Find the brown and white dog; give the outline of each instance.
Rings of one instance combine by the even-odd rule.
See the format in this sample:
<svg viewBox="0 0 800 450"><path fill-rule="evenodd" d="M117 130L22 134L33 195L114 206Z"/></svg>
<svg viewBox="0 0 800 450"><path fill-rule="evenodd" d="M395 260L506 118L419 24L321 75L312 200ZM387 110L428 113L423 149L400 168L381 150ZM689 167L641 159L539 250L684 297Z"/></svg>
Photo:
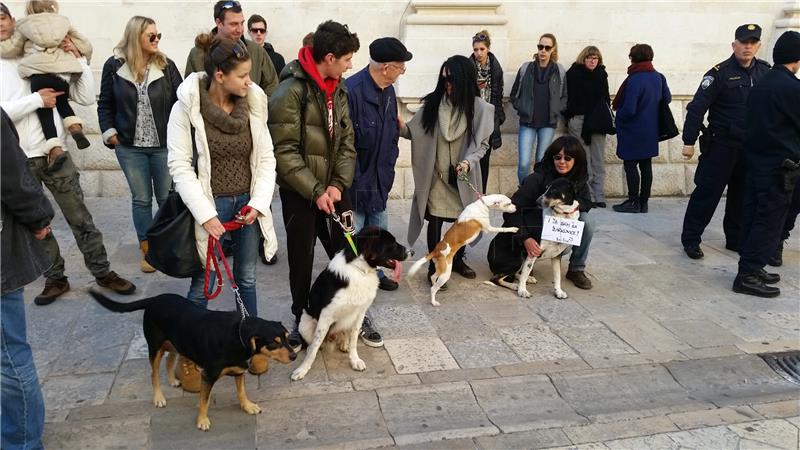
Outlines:
<svg viewBox="0 0 800 450"><path fill-rule="evenodd" d="M410 268L409 275L413 275L429 261L433 260L435 265L435 272L431 277L431 305L436 306L441 305L436 299L436 294L451 276L454 256L459 249L477 239L481 232L496 232L517 233L518 227L493 227L490 222L490 210L512 213L516 211L516 207L507 196L500 194L492 194L483 196L466 207L455 222L432 251L418 261Z"/></svg>

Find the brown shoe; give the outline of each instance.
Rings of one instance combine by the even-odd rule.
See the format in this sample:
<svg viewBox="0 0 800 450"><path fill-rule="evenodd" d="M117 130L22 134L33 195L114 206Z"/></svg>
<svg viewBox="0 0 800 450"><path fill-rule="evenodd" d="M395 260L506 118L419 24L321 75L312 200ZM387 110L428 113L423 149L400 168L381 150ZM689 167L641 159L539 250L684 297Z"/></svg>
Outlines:
<svg viewBox="0 0 800 450"><path fill-rule="evenodd" d="M149 241L145 240L140 242L140 247L142 254L142 258L140 262L140 268L142 272L147 273L152 273L156 271L156 269L146 261L145 256L147 254L149 247L148 242Z"/></svg>
<svg viewBox="0 0 800 450"><path fill-rule="evenodd" d="M200 370L196 364L184 356L180 355L177 363L175 367L175 374L184 390L191 393L197 393L200 391L201 379L201 375Z"/></svg>
<svg viewBox="0 0 800 450"><path fill-rule="evenodd" d="M266 373L268 369L268 358L266 355L258 353L258 354L253 355L250 361L248 370L251 374L256 375L260 375Z"/></svg>
<svg viewBox="0 0 800 450"><path fill-rule="evenodd" d="M96 278L97 284L101 286L112 290L119 294L127 295L133 293L137 287L133 283L121 277L116 272L112 271L109 274L101 278Z"/></svg>
<svg viewBox="0 0 800 450"><path fill-rule="evenodd" d="M576 287L587 290L592 288L592 283L590 279L585 275L584 271L568 271L565 277L573 282Z"/></svg>
<svg viewBox="0 0 800 450"><path fill-rule="evenodd" d="M55 301L60 296L69 291L70 287L66 277L59 279L46 279L44 289L41 294L34 299L34 304L41 306L47 305Z"/></svg>

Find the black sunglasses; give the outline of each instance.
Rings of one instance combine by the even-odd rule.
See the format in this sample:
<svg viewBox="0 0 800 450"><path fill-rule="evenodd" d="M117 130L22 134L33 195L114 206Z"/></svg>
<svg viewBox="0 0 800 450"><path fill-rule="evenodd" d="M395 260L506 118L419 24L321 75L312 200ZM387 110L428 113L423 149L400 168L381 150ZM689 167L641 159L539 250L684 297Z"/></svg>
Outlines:
<svg viewBox="0 0 800 450"><path fill-rule="evenodd" d="M158 40L160 41L162 37L162 34L160 33L156 34L150 34L148 35L148 39L150 43L154 43L157 39Z"/></svg>
<svg viewBox="0 0 800 450"><path fill-rule="evenodd" d="M239 5L241 4L237 1L228 1L222 5L222 9L228 9L241 6Z"/></svg>
<svg viewBox="0 0 800 450"><path fill-rule="evenodd" d="M563 159L564 161L569 162L573 160L573 157L566 155L557 154L553 156L554 161L559 161Z"/></svg>
<svg viewBox="0 0 800 450"><path fill-rule="evenodd" d="M538 44L537 47L537 49L541 51L542 50L549 51L553 49L553 46Z"/></svg>
<svg viewBox="0 0 800 450"><path fill-rule="evenodd" d="M267 30L265 29L267 28L250 28L249 31L254 34L265 34Z"/></svg>
<svg viewBox="0 0 800 450"><path fill-rule="evenodd" d="M472 40L474 44L475 43L480 42L484 42L489 40L489 36L483 33L482 33L475 35Z"/></svg>

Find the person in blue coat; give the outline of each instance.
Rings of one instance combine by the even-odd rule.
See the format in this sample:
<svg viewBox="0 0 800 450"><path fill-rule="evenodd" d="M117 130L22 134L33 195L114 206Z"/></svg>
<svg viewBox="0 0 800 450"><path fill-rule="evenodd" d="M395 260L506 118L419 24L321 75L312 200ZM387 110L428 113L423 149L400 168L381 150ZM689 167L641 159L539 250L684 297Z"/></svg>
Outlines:
<svg viewBox="0 0 800 450"><path fill-rule="evenodd" d="M627 69L628 76L621 85L612 103L612 107L616 110L617 146L617 155L624 163L628 192L628 199L612 208L616 211L628 213L647 213L652 182L652 158L658 155L659 119L659 105L662 100L670 103L671 95L665 77L654 69L652 62L654 55L652 47L646 44L636 44L631 49L629 55L632 64Z"/></svg>

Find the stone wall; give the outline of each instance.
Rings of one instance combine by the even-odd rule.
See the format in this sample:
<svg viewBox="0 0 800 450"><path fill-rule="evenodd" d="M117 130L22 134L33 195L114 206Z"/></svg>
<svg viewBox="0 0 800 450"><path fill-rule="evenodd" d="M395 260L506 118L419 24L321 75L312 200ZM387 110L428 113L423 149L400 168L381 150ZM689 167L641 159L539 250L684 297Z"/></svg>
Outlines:
<svg viewBox="0 0 800 450"><path fill-rule="evenodd" d="M636 42L647 42L655 48L655 67L666 75L673 94L672 111L680 128L685 108L705 70L729 56L734 28L743 23L758 22L763 28L761 58L768 59L774 36L784 28L800 28L800 7L797 2L767 1L735 2L710 1L676 2L645 1L635 2L590 2L458 1L414 0L374 2L352 1L243 1L245 15L257 13L269 19L269 41L289 60L294 58L303 36L329 17L346 24L361 37L362 48L354 58L354 72L368 63L368 43L380 36L396 36L403 40L415 56L396 86L405 117L418 107L419 98L434 88L437 72L443 60L455 53L470 54L472 34L486 27L492 34L492 49L505 69L506 96L510 91L518 66L530 58L540 34L554 32L559 41L560 62L567 68L584 45L597 45L603 52L613 94L625 76L628 49ZM138 14L154 18L164 36L160 47L182 69L196 33L212 28L212 1L183 1L117 0L93 2L61 0L61 12L71 18L73 25L91 40L95 48L93 66L98 93L101 67L121 35L128 18ZM75 109L87 122L93 147L77 151L70 140L73 158L81 169L81 182L88 196L129 196L129 190L113 153L100 143L95 107ZM654 165L654 195L686 195L693 189L692 178L696 161L685 162L680 154L682 144L678 138L661 144L661 152ZM488 191L505 193L515 189L517 116L506 104L507 120L503 128L503 147L493 152ZM615 155L616 139L611 136L606 147L607 176L606 189L609 196L624 195L623 167ZM401 154L397 166L398 175L391 196L395 198L409 198L413 192L408 141L401 140ZM16 16L23 15L24 1L5 2Z"/></svg>

